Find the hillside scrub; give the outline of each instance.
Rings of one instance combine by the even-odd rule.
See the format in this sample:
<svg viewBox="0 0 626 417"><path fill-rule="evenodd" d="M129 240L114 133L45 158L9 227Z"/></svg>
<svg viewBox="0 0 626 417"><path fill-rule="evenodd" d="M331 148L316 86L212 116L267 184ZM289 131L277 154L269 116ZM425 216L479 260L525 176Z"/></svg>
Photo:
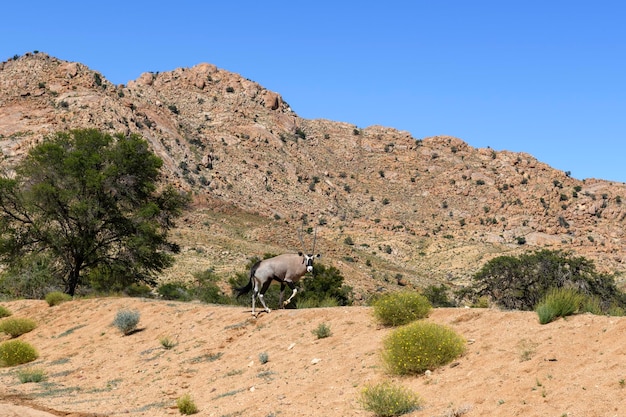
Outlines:
<svg viewBox="0 0 626 417"><path fill-rule="evenodd" d="M588 296L573 288L553 288L547 292L535 308L541 324L546 324L560 317L564 317L579 313L603 314L600 301L597 296Z"/></svg>
<svg viewBox="0 0 626 417"><path fill-rule="evenodd" d="M439 324L423 321L416 322L400 327L391 332L384 340L382 357L390 373L399 375L420 374L428 370L432 370L448 363L460 356L465 350L465 340L450 328Z"/></svg>
<svg viewBox="0 0 626 417"><path fill-rule="evenodd" d="M388 326L397 326L409 323L413 321L427 317L432 308L431 304L426 297L416 292L406 291L399 291L385 294L379 297L373 304L373 313L377 320L382 324Z"/></svg>
<svg viewBox="0 0 626 417"><path fill-rule="evenodd" d="M28 343L21 340L10 340L0 344L0 367L6 367L18 365L31 362L38 358L38 354L35 348Z"/></svg>
<svg viewBox="0 0 626 417"><path fill-rule="evenodd" d="M18 337L35 329L37 325L33 320L26 318L6 318L0 322L0 332L4 332L14 338Z"/></svg>
<svg viewBox="0 0 626 417"><path fill-rule="evenodd" d="M360 403L365 410L373 412L378 417L389 417L398 416L409 413L420 408L422 400L418 395L404 387L393 383L389 381L384 381L374 385L368 385L361 391Z"/></svg>
<svg viewBox="0 0 626 417"><path fill-rule="evenodd" d="M593 262L583 257L575 257L571 254L561 251L540 250L535 252L522 254L518 257L508 256L502 256L493 259L483 266L481 270L474 275L472 286L466 290L461 292L461 296L468 296L475 300L486 296L501 308L532 311L545 295L552 289L565 287L577 289L583 295L598 297L603 312L608 312L612 307L617 306L622 308L626 307L626 295L617 288L614 277L597 272Z"/></svg>

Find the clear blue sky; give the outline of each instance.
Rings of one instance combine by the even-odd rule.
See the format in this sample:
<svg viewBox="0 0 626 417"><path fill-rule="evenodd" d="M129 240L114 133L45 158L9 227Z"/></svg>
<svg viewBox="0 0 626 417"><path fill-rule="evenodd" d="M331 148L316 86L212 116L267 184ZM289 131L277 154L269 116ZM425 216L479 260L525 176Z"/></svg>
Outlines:
<svg viewBox="0 0 626 417"><path fill-rule="evenodd" d="M0 14L0 61L37 50L67 61L82 62L114 83L124 84L145 72L162 72L206 62L239 74L281 94L300 117L328 119L352 123L362 128L375 124L409 131L416 139L436 135L453 135L476 147L527 152L558 169L571 172L573 178L599 178L626 183L626 2L597 0L455 1L325 1L196 1L156 2L112 0L94 3L38 0L4 2Z"/></svg>

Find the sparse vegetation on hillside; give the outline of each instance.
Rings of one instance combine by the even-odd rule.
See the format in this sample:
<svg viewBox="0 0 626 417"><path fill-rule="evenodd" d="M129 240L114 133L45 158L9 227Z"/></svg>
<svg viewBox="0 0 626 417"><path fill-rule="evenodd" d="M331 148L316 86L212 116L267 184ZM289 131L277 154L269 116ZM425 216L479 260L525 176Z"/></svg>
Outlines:
<svg viewBox="0 0 626 417"><path fill-rule="evenodd" d="M140 319L140 315L139 311L123 309L118 311L114 319L113 324L116 327L125 335L129 335L136 331Z"/></svg>
<svg viewBox="0 0 626 417"><path fill-rule="evenodd" d="M36 322L30 319L26 318L6 318L0 322L0 331L9 335L14 338L18 337L35 329L37 326Z"/></svg>
<svg viewBox="0 0 626 417"><path fill-rule="evenodd" d="M52 307L68 301L72 300L72 297L69 295L59 291L54 291L47 294L46 293L45 300L51 308Z"/></svg>
<svg viewBox="0 0 626 417"><path fill-rule="evenodd" d="M406 324L419 319L427 317L432 308L431 304L426 297L418 293L409 291L399 291L385 294L376 299L373 304L373 313L377 320L382 324L388 326L397 326Z"/></svg>
<svg viewBox="0 0 626 417"><path fill-rule="evenodd" d="M416 394L401 385L395 384L389 381L385 381L372 385L368 385L361 391L360 403L365 410L373 412L378 417L390 417L403 415L418 409L422 403L422 399Z"/></svg>
<svg viewBox="0 0 626 417"><path fill-rule="evenodd" d="M384 340L382 357L390 373L399 375L420 374L428 370L432 370L448 363L460 356L465 350L465 341L452 329L439 324L422 321L417 321L393 330Z"/></svg>
<svg viewBox="0 0 626 417"><path fill-rule="evenodd" d="M21 340L12 340L0 343L0 367L8 367L28 363L33 361L39 357L37 350L30 344Z"/></svg>
<svg viewBox="0 0 626 417"><path fill-rule="evenodd" d="M618 306L622 308L626 306L626 295L617 288L613 277L596 271L594 263L583 257L577 257L562 251L541 250L535 252L523 254L518 257L510 256L503 256L492 259L473 277L473 285L464 293L474 299L482 297L488 297L496 304L506 309L532 310L551 289L570 287L585 295L598 297L603 311L608 312L612 306Z"/></svg>

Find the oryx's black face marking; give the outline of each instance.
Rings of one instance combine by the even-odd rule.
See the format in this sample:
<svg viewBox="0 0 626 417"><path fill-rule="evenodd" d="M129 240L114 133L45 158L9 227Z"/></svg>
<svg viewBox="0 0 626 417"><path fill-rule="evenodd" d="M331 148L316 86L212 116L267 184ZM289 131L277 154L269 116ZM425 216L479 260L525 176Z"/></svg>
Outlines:
<svg viewBox="0 0 626 417"><path fill-rule="evenodd" d="M310 273L313 272L313 262L314 256L312 255L303 254L303 262L306 266L306 270Z"/></svg>

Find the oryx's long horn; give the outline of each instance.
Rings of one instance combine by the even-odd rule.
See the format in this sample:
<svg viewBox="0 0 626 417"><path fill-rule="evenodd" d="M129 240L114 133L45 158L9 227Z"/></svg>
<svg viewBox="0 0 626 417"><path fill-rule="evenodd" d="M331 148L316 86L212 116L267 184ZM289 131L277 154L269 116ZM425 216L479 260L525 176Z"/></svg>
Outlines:
<svg viewBox="0 0 626 417"><path fill-rule="evenodd" d="M305 245L302 236L302 227L298 232L298 237L301 243L303 253L306 253Z"/></svg>
<svg viewBox="0 0 626 417"><path fill-rule="evenodd" d="M314 230L314 236L312 248L311 255L315 255L315 251L316 237L316 227Z"/></svg>

